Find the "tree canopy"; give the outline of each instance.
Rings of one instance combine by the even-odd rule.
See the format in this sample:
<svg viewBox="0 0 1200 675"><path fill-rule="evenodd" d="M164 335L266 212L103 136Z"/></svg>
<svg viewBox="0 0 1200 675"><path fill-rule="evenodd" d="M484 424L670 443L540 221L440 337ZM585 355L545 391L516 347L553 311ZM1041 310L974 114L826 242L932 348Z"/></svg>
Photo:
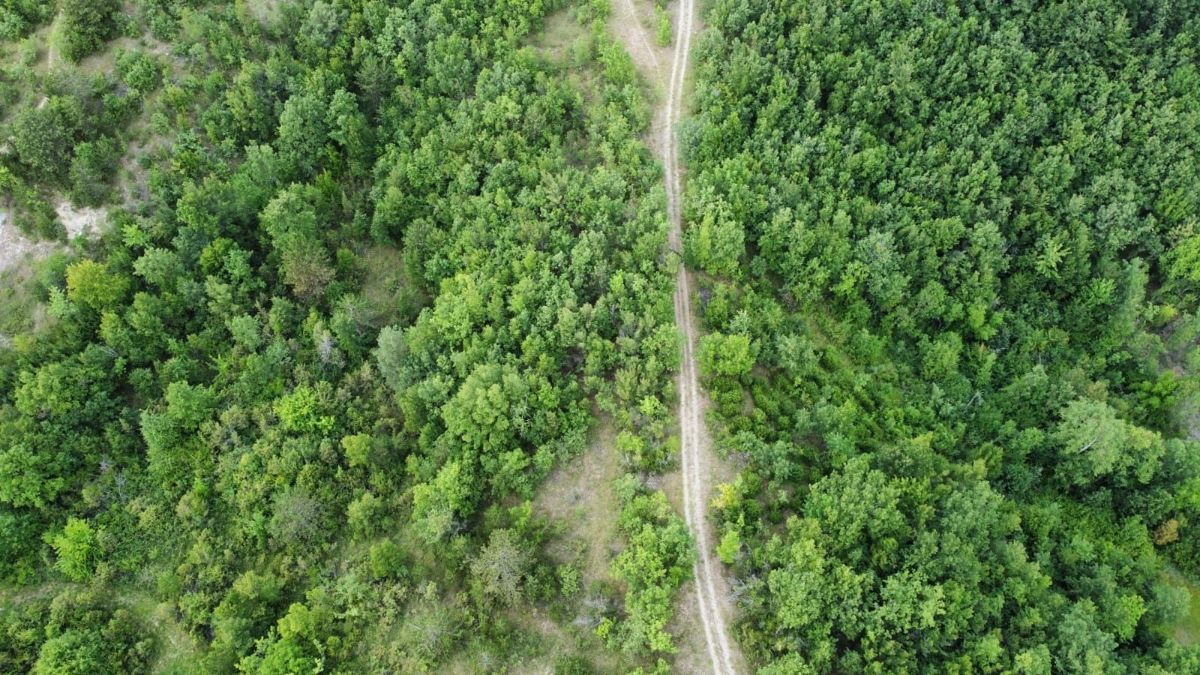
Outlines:
<svg viewBox="0 0 1200 675"><path fill-rule="evenodd" d="M1180 617L1164 575L1167 564L1200 573L1193 540L1197 446L1186 406L1195 389L1187 362L1196 349L1197 296L1188 270L1200 164L1192 139L1199 130L1195 3L911 3L726 1L713 3L706 19L712 29L698 49L695 120L689 128L688 240L691 261L703 271L703 313L710 332L700 350L721 422L720 444L747 464L718 500L727 559L743 587L741 641L765 672L1189 672L1199 656L1163 634Z"/></svg>
<svg viewBox="0 0 1200 675"><path fill-rule="evenodd" d="M614 38L629 12L604 0L136 0L0 0L1 224L45 240L0 273L0 672L665 672L689 668L687 622L675 616L698 553L677 507L679 329L672 325L676 266L689 266L704 330L696 351L715 444L734 471L712 494L713 546L733 580L736 640L761 673L1200 673L1189 589L1200 579L1200 147L1200 2L1083 2L736 0L707 1L679 139L686 166L682 263L669 250L663 172L650 149L655 92ZM632 9L662 45L672 40L671 6L637 1Z"/></svg>
<svg viewBox="0 0 1200 675"><path fill-rule="evenodd" d="M673 573L638 581L636 601L610 579L634 574L632 563L584 586L545 551L558 534L528 505L551 470L583 452L600 415L639 445L621 463L630 471L659 471L668 465L669 374L677 359L670 321L671 275L660 259L667 230L658 170L640 139L649 121L631 62L605 31L606 3L331 0L271 3L145 0L130 4L63 0L51 31L33 30L44 18L21 3L0 3L0 32L19 33L66 62L0 83L42 88L15 101L0 187L23 199L22 228L59 200L107 206L109 224L97 239L76 242L63 263L40 274L35 291L46 320L0 351L0 570L7 583L88 584L117 597L136 584L198 643L194 667L206 672L396 671L504 669L528 659L615 659L630 671L671 651L663 626L684 576L678 562L690 544L678 517L662 508L622 531L638 565ZM109 647L80 632L20 647L25 671L39 649L38 672L108 672ZM552 607L556 643L525 640L511 619L536 607ZM542 23L551 12L572 43L562 52L538 47ZM610 651L596 629L601 621L624 628ZM573 627L572 620L596 606L603 614Z"/></svg>

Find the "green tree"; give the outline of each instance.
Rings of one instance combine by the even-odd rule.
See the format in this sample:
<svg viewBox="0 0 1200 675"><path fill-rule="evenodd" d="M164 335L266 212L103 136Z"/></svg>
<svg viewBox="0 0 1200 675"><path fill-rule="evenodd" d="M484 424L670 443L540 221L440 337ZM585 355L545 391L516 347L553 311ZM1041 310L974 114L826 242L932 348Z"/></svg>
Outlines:
<svg viewBox="0 0 1200 675"><path fill-rule="evenodd" d="M1063 672L1094 673L1118 673L1124 671L1115 657L1117 643L1113 636L1100 630L1096 624L1096 611L1094 605L1088 600L1084 600L1071 606L1059 622L1057 632L1058 642L1054 660L1056 666Z"/></svg>
<svg viewBox="0 0 1200 675"><path fill-rule="evenodd" d="M734 218L728 205L718 197L706 193L696 197L694 208L699 213L698 222L693 222L686 232L685 249L689 261L704 271L717 276L734 279L741 277L741 259L745 252L744 229Z"/></svg>
<svg viewBox="0 0 1200 675"><path fill-rule="evenodd" d="M260 573L250 570L239 576L213 612L213 623L215 635L214 648L220 658L226 658L221 652L236 654L248 649L258 637L264 635L269 627L282 596L282 588L279 581L274 575Z"/></svg>
<svg viewBox="0 0 1200 675"><path fill-rule="evenodd" d="M409 352L403 329L393 326L389 326L381 330L378 339L378 345L375 351L375 355L380 372L388 386L395 392L399 393L407 389L412 383L406 365Z"/></svg>
<svg viewBox="0 0 1200 675"><path fill-rule="evenodd" d="M278 494L274 500L268 531L281 544L301 550L312 547L330 537L332 533L328 529L326 506L304 488L293 488Z"/></svg>
<svg viewBox="0 0 1200 675"><path fill-rule="evenodd" d="M98 311L102 311L118 303L126 294L129 284L128 278L110 271L107 264L85 259L70 265L66 272L66 283L68 296L72 301L80 303Z"/></svg>
<svg viewBox="0 0 1200 675"><path fill-rule="evenodd" d="M106 136L95 141L79 143L75 147L69 175L72 202L77 205L86 206L99 206L107 201L112 192L110 180L115 173L122 151L118 141L114 138Z"/></svg>
<svg viewBox="0 0 1200 675"><path fill-rule="evenodd" d="M292 288L300 299L313 300L319 296L335 275L319 233L317 213L300 188L294 187L279 194L267 205L261 216L263 227L270 236L279 260L284 282Z"/></svg>
<svg viewBox="0 0 1200 675"><path fill-rule="evenodd" d="M670 19L662 5L655 5L656 38L657 44L661 47L666 47L671 45L673 28Z"/></svg>
<svg viewBox="0 0 1200 675"><path fill-rule="evenodd" d="M729 335L714 333L702 338L699 347L699 360L701 371L706 377L717 377L738 378L749 374L755 363L755 346L748 336L739 334Z"/></svg>
<svg viewBox="0 0 1200 675"><path fill-rule="evenodd" d="M112 37L116 29L116 16L120 9L119 0L59 0L61 49L63 57L69 61L75 62L97 50L99 46Z"/></svg>
<svg viewBox="0 0 1200 675"><path fill-rule="evenodd" d="M319 433L326 434L331 432L336 425L336 418L330 414L327 392L321 387L312 387L305 384L297 387L289 394L276 401L273 407L283 428L288 431L302 434Z"/></svg>
<svg viewBox="0 0 1200 675"><path fill-rule="evenodd" d="M372 440L370 436L366 434L356 434L344 437L341 442L347 464L352 467L369 467L371 463Z"/></svg>
<svg viewBox="0 0 1200 675"><path fill-rule="evenodd" d="M728 529L722 536L717 548L717 552L720 559L725 565L731 565L736 561L741 548L741 539L736 529Z"/></svg>
<svg viewBox="0 0 1200 675"><path fill-rule="evenodd" d="M443 409L442 414L448 434L476 452L488 454L511 448L517 436L518 413L529 393L529 388L515 369L487 363L478 367L469 375L453 398Z"/></svg>
<svg viewBox="0 0 1200 675"><path fill-rule="evenodd" d="M400 547L389 539L371 545L369 552L369 568L373 577L380 580L387 579L403 578L407 572L404 554Z"/></svg>
<svg viewBox="0 0 1200 675"><path fill-rule="evenodd" d="M1166 448L1159 435L1121 420L1110 406L1102 402L1086 399L1077 399L1066 406L1054 435L1060 450L1061 461L1070 482L1077 485L1086 485L1113 474L1124 480L1135 477L1139 483L1147 483L1155 475Z"/></svg>
<svg viewBox="0 0 1200 675"><path fill-rule="evenodd" d="M277 639L274 635L258 640L256 652L243 658L238 664L237 671L259 675L314 675L319 672L319 660L308 653L303 646L292 640Z"/></svg>
<svg viewBox="0 0 1200 675"><path fill-rule="evenodd" d="M4 0L0 5L0 39L14 41L27 34L33 27L49 18L52 14L55 7L53 3L42 2L41 0Z"/></svg>
<svg viewBox="0 0 1200 675"><path fill-rule="evenodd" d="M426 542L432 544L436 543L451 531L457 518L465 514L473 492L468 476L464 476L460 462L452 461L442 467L432 482L419 484L413 487L413 525L418 535Z"/></svg>
<svg viewBox="0 0 1200 675"><path fill-rule="evenodd" d="M532 557L520 535L510 529L500 529L492 532L487 543L472 562L470 569L474 585L479 595L486 599L495 601L506 606L514 606L520 599L525 577L532 563Z"/></svg>
<svg viewBox="0 0 1200 675"><path fill-rule="evenodd" d="M32 107L21 111L12 123L13 147L21 161L36 180L47 182L60 182L68 175L73 148L83 130L85 115L81 104L76 98L68 96L51 96L44 106Z"/></svg>
<svg viewBox="0 0 1200 675"><path fill-rule="evenodd" d="M364 492L347 506L346 516L348 524L353 532L361 536L369 537L377 533L384 508L384 504L382 500L370 492Z"/></svg>
<svg viewBox="0 0 1200 675"><path fill-rule="evenodd" d="M32 451L25 445L14 445L0 452L0 501L19 507L32 506L41 509L54 500L63 490L67 483L66 478L58 474L56 467L45 458Z"/></svg>
<svg viewBox="0 0 1200 675"><path fill-rule="evenodd" d="M50 639L43 643L32 671L35 675L85 675L89 673L107 672L108 665L102 636L94 632L69 631Z"/></svg>
<svg viewBox="0 0 1200 675"><path fill-rule="evenodd" d="M61 532L53 537L50 542L57 555L56 568L71 580L81 582L88 581L93 574L100 555L100 551L97 542L97 533L86 520L70 517Z"/></svg>
<svg viewBox="0 0 1200 675"><path fill-rule="evenodd" d="M107 433L118 417L120 405L112 375L113 357L101 347L92 346L68 359L46 363L35 371L19 374L12 397L12 413L0 422L0 499L19 507L32 506L42 510L64 493L73 493L113 448L114 436Z"/></svg>
<svg viewBox="0 0 1200 675"><path fill-rule="evenodd" d="M625 495L626 502L621 511L619 526L628 539L628 546L612 561L611 570L614 577L628 586L625 599L626 616L614 630L612 622L602 623L598 630L612 644L632 654L651 652L667 653L674 650L673 640L665 628L671 617L672 596L688 576L694 556L691 540L684 523L671 509L662 492ZM621 490L630 490L627 483Z"/></svg>

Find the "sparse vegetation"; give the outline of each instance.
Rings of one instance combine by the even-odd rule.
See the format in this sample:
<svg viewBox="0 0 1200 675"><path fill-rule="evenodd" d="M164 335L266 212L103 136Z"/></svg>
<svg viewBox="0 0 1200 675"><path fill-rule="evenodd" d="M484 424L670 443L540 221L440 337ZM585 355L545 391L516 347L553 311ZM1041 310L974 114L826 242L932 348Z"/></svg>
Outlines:
<svg viewBox="0 0 1200 675"><path fill-rule="evenodd" d="M656 36L656 41L660 47L667 47L672 43L673 35L673 29L671 21L662 5L656 3L655 8Z"/></svg>

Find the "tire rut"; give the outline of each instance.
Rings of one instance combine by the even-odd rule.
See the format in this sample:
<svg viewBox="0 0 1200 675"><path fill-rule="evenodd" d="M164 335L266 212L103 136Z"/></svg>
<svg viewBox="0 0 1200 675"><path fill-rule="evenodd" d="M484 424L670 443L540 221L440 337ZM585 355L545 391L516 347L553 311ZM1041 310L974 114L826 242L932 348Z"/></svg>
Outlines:
<svg viewBox="0 0 1200 675"><path fill-rule="evenodd" d="M714 559L707 513L713 459L711 445L704 419L705 398L699 383L695 356L697 339L696 319L691 306L691 282L687 267L680 263L674 300L675 320L683 334L683 350L679 375L681 452L685 519L697 545L698 557L692 568L709 657L715 674L736 674L742 661L735 642L731 640L726 618L729 595L727 585ZM675 253L682 255L682 179L676 128L682 116L684 87L690 63L691 40L696 29L695 0L681 0L678 8L673 62L661 143L670 223L669 246Z"/></svg>

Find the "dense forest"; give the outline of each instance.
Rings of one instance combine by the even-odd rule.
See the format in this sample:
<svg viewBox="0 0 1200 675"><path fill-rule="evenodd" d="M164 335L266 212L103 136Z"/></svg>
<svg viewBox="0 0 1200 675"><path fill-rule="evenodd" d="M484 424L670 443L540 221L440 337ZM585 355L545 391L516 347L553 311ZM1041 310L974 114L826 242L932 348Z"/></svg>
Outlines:
<svg viewBox="0 0 1200 675"><path fill-rule="evenodd" d="M54 200L111 207L102 238L80 239L47 259L5 303L38 307L39 322L18 328L0 358L0 573L6 581L0 617L0 671L50 673L177 671L283 673L322 672L499 671L540 660L559 673L662 668L674 645L666 626L693 555L688 531L649 477L669 464L669 376L678 359L660 169L640 139L649 113L631 61L606 32L607 3L333 0L279 3L140 0L133 12L119 2L3 3L0 20L10 44L2 85L8 146L0 172L12 221L33 236L64 238ZM562 528L532 501L547 472L583 452L600 421L614 428L626 477L598 486L617 502L621 551L599 575L585 570L583 552L557 545ZM553 11L557 42L538 37Z"/></svg>
<svg viewBox="0 0 1200 675"><path fill-rule="evenodd" d="M677 129L686 165L683 261L669 251L668 194L651 121L668 96L623 47L640 15L647 58L678 46L684 2L588 0L0 0L0 248L0 284L0 673L690 672L705 646L686 594L700 554L679 503L681 334L672 300L680 264L693 270L703 328L696 359L710 401L708 425L731 474L712 499L713 548L732 583L733 635L749 669L764 673L1200 673L1200 2L1088 0L1082 2L706 0L695 46L684 121Z"/></svg>
<svg viewBox="0 0 1200 675"><path fill-rule="evenodd" d="M1172 580L1200 575L1200 444L1196 402L1200 221L1200 5L1194 2L927 2L714 0L701 46L692 122L684 132L690 156L688 259L705 272L703 361L724 451L746 463L743 472L720 491L721 555L735 569L741 588L740 642L766 673L853 672L1200 673L1200 652L1180 646L1169 628L1189 616L1188 591Z"/></svg>

